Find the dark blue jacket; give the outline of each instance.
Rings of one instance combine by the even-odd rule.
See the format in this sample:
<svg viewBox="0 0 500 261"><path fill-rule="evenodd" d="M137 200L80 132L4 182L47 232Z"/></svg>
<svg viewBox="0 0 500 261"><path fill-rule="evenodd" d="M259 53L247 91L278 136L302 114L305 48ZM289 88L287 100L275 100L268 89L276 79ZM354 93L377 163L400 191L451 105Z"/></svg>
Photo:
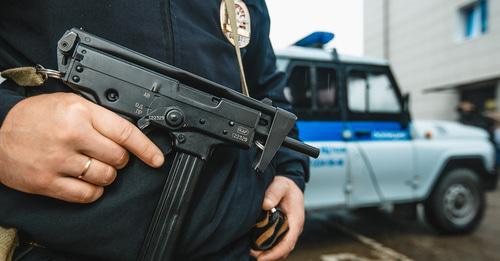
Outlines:
<svg viewBox="0 0 500 261"><path fill-rule="evenodd" d="M74 1L47 0L41 1L19 0L2 0L0 4L0 70L13 67L41 64L48 68L56 68L56 42L68 28L77 27L157 59L174 65L239 91L240 82L234 48L223 35L220 26L220 5L222 0L144 0L140 1L100 0ZM104 197L95 203L88 205L71 204L44 197L25 194L0 186L0 225L19 228L24 235L53 250L90 259L117 260L134 260L140 248L170 165L168 156L166 165L158 170L150 168L135 158L119 174L117 181L106 189ZM256 221L265 190L275 174L289 176L303 189L308 162L306 158L287 150L281 150L264 175L258 176L252 173L250 164L256 152L231 148L220 148L215 151L199 182L179 246L181 260L196 259L233 260L248 259L249 243L248 232ZM264 0L244 0L249 8L252 21L251 44L243 50L244 60L251 95L258 99L269 97L278 105L290 109L283 97L284 75L276 71L274 54L268 37L270 22ZM7 81L2 84L0 90L0 124L12 106L25 97L46 93L70 91L64 84L51 80L40 89L23 89ZM164 148L165 139L152 132L151 137L155 143Z"/></svg>

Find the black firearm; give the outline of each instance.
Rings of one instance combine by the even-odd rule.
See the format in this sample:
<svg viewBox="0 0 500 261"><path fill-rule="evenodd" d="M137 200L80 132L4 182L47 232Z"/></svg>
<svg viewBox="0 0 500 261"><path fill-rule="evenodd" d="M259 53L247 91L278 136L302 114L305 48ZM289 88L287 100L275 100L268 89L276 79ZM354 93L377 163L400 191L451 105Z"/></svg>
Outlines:
<svg viewBox="0 0 500 261"><path fill-rule="evenodd" d="M198 177L213 148L219 145L227 145L247 149L257 145L258 151L253 167L257 173L263 172L269 164L281 146L283 146L313 157L318 157L320 150L287 136L293 127L297 118L294 114L273 106L270 100L258 101L196 75L148 57L78 29L71 29L58 41L58 69L64 75L62 80L80 95L135 122L141 130L151 127L159 128L172 137L174 157L174 161L162 192L140 253L139 260L169 260L173 257L176 241Z"/></svg>

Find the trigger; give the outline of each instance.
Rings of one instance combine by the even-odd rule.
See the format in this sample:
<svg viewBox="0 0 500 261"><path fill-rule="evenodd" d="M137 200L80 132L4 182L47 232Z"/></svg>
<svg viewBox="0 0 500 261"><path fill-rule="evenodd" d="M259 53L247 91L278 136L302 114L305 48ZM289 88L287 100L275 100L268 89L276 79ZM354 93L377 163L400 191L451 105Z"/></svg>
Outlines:
<svg viewBox="0 0 500 261"><path fill-rule="evenodd" d="M151 123L150 122L148 118L145 118L148 116L141 118L137 121L137 126L141 131L146 129L146 128L150 126Z"/></svg>
<svg viewBox="0 0 500 261"><path fill-rule="evenodd" d="M144 134L148 134L152 129L151 126L151 122L148 117L149 116L144 116L146 117L140 118L137 122L137 126Z"/></svg>

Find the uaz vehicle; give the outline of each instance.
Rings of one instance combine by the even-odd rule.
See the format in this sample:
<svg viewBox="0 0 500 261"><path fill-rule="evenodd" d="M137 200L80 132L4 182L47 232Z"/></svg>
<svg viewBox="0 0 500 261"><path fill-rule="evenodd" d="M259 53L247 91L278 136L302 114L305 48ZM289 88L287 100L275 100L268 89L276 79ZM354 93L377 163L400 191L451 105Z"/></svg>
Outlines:
<svg viewBox="0 0 500 261"><path fill-rule="evenodd" d="M468 232L476 228L482 218L485 208L485 191L496 189L497 177L494 165L494 148L485 131L456 123L440 121L412 121L408 109L408 95L402 95L387 61L338 55L335 50L329 51L319 48L293 46L277 52L278 68L288 74L288 85L284 94L292 102L299 117L300 138L310 144L321 148L321 157L311 161L310 179L305 196L307 209L343 206L349 208L371 207L386 205L413 207L423 202L426 218L430 224L440 231L450 233ZM302 40L297 45L308 45Z"/></svg>

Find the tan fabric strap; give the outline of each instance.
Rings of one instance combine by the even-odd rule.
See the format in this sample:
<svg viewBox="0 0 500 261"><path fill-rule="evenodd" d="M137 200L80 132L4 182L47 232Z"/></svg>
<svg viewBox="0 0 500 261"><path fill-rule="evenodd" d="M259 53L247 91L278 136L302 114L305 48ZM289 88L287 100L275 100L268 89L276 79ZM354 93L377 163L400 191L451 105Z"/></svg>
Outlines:
<svg viewBox="0 0 500 261"><path fill-rule="evenodd" d="M18 68L8 69L0 73L1 77L14 81L17 85L25 87L33 87L40 86L44 83L46 79L44 75L40 73L38 73L36 67L20 67Z"/></svg>
<svg viewBox="0 0 500 261"><path fill-rule="evenodd" d="M17 231L14 229L8 229L1 227L0 228L0 260L5 260L10 261L12 260L15 248L18 246Z"/></svg>

